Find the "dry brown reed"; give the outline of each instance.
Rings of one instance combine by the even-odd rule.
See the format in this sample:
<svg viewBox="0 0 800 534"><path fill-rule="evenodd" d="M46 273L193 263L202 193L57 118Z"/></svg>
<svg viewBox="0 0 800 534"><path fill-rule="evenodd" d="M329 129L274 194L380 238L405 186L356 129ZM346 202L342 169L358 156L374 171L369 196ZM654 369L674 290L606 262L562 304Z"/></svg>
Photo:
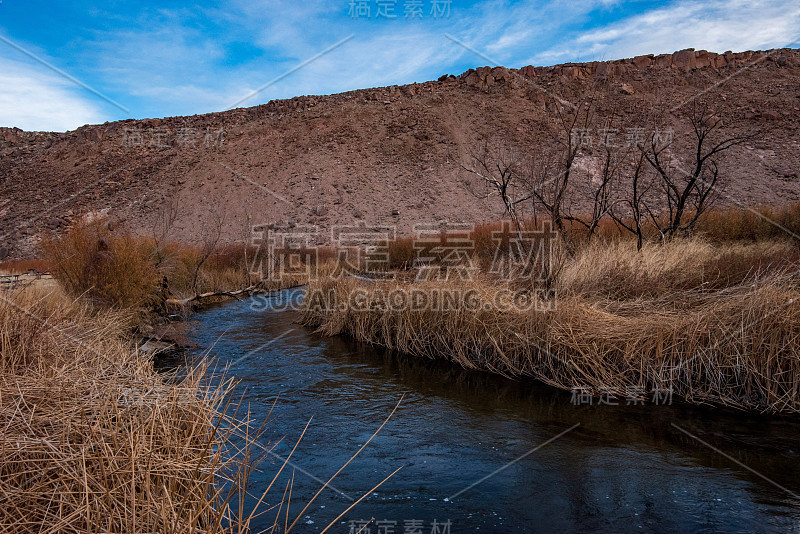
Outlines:
<svg viewBox="0 0 800 534"><path fill-rule="evenodd" d="M156 373L150 361L138 355L123 334L130 327L130 315L120 312L91 313L84 305L68 299L61 293L40 294L32 287L20 293L5 293L0 300L0 435L0 532L203 532L236 531L247 527L247 518L229 505L242 491L256 455L251 454L256 432L246 417L232 418L231 380L210 380L205 363L197 366L180 378Z"/></svg>
<svg viewBox="0 0 800 534"><path fill-rule="evenodd" d="M262 272L255 271L263 260L255 247L234 244L222 245L205 257L201 248L176 243L157 243L151 238L135 236L121 228L112 229L102 220L77 223L61 236L49 236L42 239L43 260L50 268L55 279L72 296L99 305L121 309L142 308L158 308L168 298L180 301L198 294L223 293L251 288L258 282L261 289L269 290L286 288L304 284L309 276L291 272L277 280L273 276L261 281ZM334 254L323 251L322 257L326 258Z"/></svg>
<svg viewBox="0 0 800 534"><path fill-rule="evenodd" d="M660 244L647 244L640 254L631 242L597 244L580 250L562 265L556 285L556 298L538 309L508 309L497 306L499 291L518 291L520 286L480 277L470 281L419 282L366 282L352 278L322 279L309 285L303 321L327 335L348 334L360 340L423 357L447 358L467 368L486 370L511 376L529 376L563 389L581 388L596 394L628 395L661 389L692 402L710 402L766 412L800 412L800 291L796 274L798 265L795 247L785 241L717 246L698 239ZM392 291L449 292L457 297L450 309L395 305L391 300ZM352 295L358 291L369 296L354 307Z"/></svg>

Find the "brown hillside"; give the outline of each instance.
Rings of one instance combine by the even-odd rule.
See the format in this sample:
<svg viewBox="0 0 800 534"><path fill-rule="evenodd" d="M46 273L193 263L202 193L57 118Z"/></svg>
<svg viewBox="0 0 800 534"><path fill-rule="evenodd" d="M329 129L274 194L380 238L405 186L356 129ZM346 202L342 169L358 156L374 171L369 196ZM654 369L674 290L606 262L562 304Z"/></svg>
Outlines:
<svg viewBox="0 0 800 534"><path fill-rule="evenodd" d="M104 210L140 233L149 234L157 210L175 198L181 210L172 237L187 242L199 240L210 212L224 213L224 238L230 242L244 238L249 212L251 223L288 222L315 224L323 228L356 221L396 225L399 233L409 233L414 222L455 221L479 222L498 218L502 212L498 199L478 200L464 188L465 173L460 166L479 139L497 139L522 151L551 142L558 98L578 106L590 94L595 94L598 117L619 113L617 141L624 143L627 129L647 120L655 108L669 110L698 95L722 119L725 131L734 135L759 131L763 134L731 151L723 169L727 182L723 203L780 203L800 198L800 144L800 50L786 49L721 55L693 50L607 62L512 69L485 67L427 83L360 90L331 96L304 96L250 108L198 116L126 121L88 126L66 133L33 133L0 127L0 250L15 256L32 254L41 231L65 229L74 214L87 210ZM687 104L667 114L662 124L673 129L677 147L690 142ZM591 169L592 150L587 147L582 165Z"/></svg>

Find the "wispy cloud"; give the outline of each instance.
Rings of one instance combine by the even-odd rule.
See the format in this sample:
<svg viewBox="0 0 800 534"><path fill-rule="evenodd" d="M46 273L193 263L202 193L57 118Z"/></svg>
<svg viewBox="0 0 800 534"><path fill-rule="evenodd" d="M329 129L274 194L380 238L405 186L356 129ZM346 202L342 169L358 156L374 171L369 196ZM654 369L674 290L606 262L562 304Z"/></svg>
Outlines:
<svg viewBox="0 0 800 534"><path fill-rule="evenodd" d="M639 14L573 35L559 44L532 56L529 61L535 63L559 61L611 59L653 53L667 53L690 47L715 51L761 49L797 45L800 34L800 4L793 0L682 1Z"/></svg>
<svg viewBox="0 0 800 534"><path fill-rule="evenodd" d="M355 21L346 16L347 1L338 6L340 24L333 26L324 18L331 16L330 3L313 2L295 10L288 1L231 2L225 10L212 12L217 31L202 32L195 28L194 16L179 12L158 11L153 21L142 20L138 23L150 29L133 28L123 32L101 32L85 48L84 54L97 64L104 78L120 92L127 93L138 116L157 116L157 107L169 107L172 115L217 111L317 54L332 43L349 35L355 35L351 41L278 82L244 105L255 105L276 98L286 98L302 94L324 94L376 86L427 80L444 73L445 66L461 53L451 47L438 27L397 20L392 24L382 24L377 20ZM235 57L235 53L246 41L251 57ZM264 19L265 12L273 16Z"/></svg>
<svg viewBox="0 0 800 534"><path fill-rule="evenodd" d="M83 95L82 90L67 80L47 71L44 67L20 62L0 57L0 125L20 128L31 131L65 131L74 129L83 125L103 122L108 117L92 101L93 97Z"/></svg>

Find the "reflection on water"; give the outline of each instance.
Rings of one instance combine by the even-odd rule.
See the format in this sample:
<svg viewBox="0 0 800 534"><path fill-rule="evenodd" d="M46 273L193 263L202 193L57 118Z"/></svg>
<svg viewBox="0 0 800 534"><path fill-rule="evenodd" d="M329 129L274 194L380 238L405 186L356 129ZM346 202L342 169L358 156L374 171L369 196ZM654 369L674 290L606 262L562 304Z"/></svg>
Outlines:
<svg viewBox="0 0 800 534"><path fill-rule="evenodd" d="M352 526L373 518L377 520L361 532L445 532L448 520L450 532L649 531L761 531L800 532L800 421L795 418L758 417L721 409L682 405L663 406L645 405L572 405L570 393L533 383L463 370L447 363L402 356L340 338L323 338L294 323L295 314L251 308L247 300L217 306L197 314L198 328L193 338L202 348L210 348L239 380L256 418L263 419L278 396L266 436L273 441L286 437L273 451L286 456L308 420L314 418L295 455L292 519L325 481L343 465L380 425L402 396L404 400L390 422L333 484L314 502L298 523L298 532L319 532L352 502L401 465L401 471L344 516L330 532L350 532ZM252 493L259 495L281 463L272 457L255 476ZM674 423L750 468L754 473L676 429ZM578 427L537 450L530 451L578 423ZM274 514L262 516L260 526L271 525ZM292 472L287 469L277 487L283 488Z"/></svg>

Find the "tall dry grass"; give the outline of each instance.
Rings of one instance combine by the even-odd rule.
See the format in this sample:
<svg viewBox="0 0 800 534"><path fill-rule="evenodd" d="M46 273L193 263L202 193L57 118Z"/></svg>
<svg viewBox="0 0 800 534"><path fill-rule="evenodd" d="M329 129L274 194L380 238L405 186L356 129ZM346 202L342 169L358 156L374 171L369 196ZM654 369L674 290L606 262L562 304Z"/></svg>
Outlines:
<svg viewBox="0 0 800 534"><path fill-rule="evenodd" d="M370 282L353 279L322 279L309 285L303 322L328 335L346 334L365 341L423 357L447 358L467 368L480 369L512 376L529 376L564 389L579 387L600 394L628 395L632 391L669 390L690 401L715 403L768 412L800 412L800 310L796 247L783 241L717 246L700 239L669 242L665 245L647 244L640 254L630 241L587 246L563 262L556 283L556 298L543 307L525 310L501 308L496 297L500 291L520 293L520 286L479 276L470 281L404 282ZM450 292L457 296L449 310L394 305L391 299L392 291ZM370 295L357 306L352 306L355 292Z"/></svg>
<svg viewBox="0 0 800 534"><path fill-rule="evenodd" d="M78 224L61 237L45 238L41 245L55 278L69 294L84 296L95 302L123 308L146 306L152 298L160 276L152 259L153 245L146 240L124 233L113 233L102 221L96 220L92 222Z"/></svg>
<svg viewBox="0 0 800 534"><path fill-rule="evenodd" d="M697 226L697 232L711 239L722 241L728 241L743 240L754 241L766 239L784 239L791 235L800 236L800 202L793 202L778 206L761 206L750 209L738 207L732 207L712 210L702 215Z"/></svg>
<svg viewBox="0 0 800 534"><path fill-rule="evenodd" d="M231 394L232 380L210 380L205 363L193 368L180 378L155 373L150 361L138 355L126 337L132 316L123 312L92 313L90 309L58 292L40 293L33 287L21 292L3 294L0 303L0 437L0 532L205 532L242 531L248 527L248 516L230 505L246 490L246 481L256 456L251 449L258 429L253 429L244 413L237 420Z"/></svg>
<svg viewBox="0 0 800 534"><path fill-rule="evenodd" d="M663 244L648 243L639 253L631 240L602 241L580 248L566 261L559 273L558 291L564 296L575 295L587 298L621 300L668 297L686 291L700 293L723 289L758 280L776 273L790 272L800 268L800 248L787 241L739 242L716 244L704 238L676 239Z"/></svg>

